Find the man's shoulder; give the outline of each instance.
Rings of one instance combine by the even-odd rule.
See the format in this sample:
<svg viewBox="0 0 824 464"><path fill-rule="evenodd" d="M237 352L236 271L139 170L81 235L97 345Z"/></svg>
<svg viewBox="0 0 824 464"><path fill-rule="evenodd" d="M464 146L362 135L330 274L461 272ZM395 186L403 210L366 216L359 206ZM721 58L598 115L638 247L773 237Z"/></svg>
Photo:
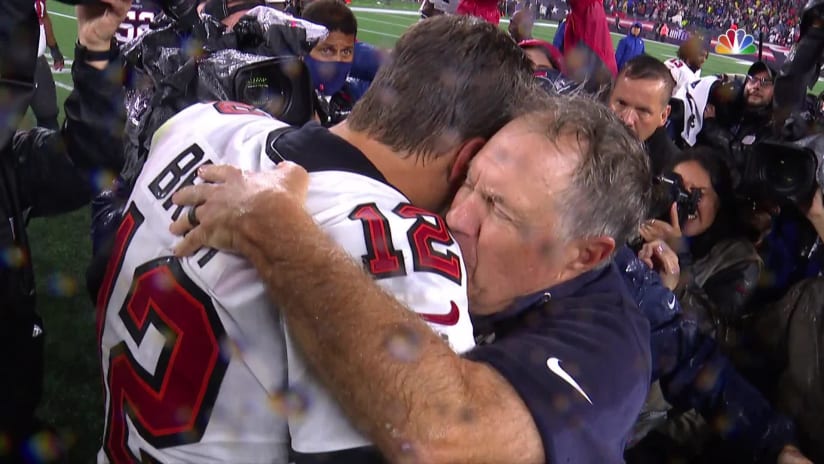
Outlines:
<svg viewBox="0 0 824 464"><path fill-rule="evenodd" d="M604 270L598 282L582 287L580 291L557 299L553 297L534 306L522 315L520 327L495 340L491 345L478 347L467 355L471 359L487 363L500 372L515 389L527 405L543 438L545 448L552 460L578 462L615 462L619 459L625 439L644 400L649 386L651 372L649 328L644 318L629 300L617 270Z"/></svg>
<svg viewBox="0 0 824 464"><path fill-rule="evenodd" d="M615 362L628 358L649 356L649 324L638 308L622 276L614 265L610 264L607 268L597 271L583 284L578 283L575 290L565 294L565 289L556 287L547 292L545 298L517 316L497 325L504 329L497 338L506 342L514 349L529 349L542 346L568 353L571 357L600 358L605 362Z"/></svg>

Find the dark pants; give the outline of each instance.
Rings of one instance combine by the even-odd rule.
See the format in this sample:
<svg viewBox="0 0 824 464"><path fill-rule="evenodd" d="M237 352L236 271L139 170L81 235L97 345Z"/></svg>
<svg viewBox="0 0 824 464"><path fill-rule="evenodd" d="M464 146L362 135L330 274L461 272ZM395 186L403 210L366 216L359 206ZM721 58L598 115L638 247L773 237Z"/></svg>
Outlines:
<svg viewBox="0 0 824 464"><path fill-rule="evenodd" d="M57 462L64 453L54 432L35 418L35 410L41 398L43 381L43 355L45 334L41 318L32 311L24 315L1 315L0 320L0 464L47 462ZM39 444L47 444L50 449L46 454Z"/></svg>
<svg viewBox="0 0 824 464"><path fill-rule="evenodd" d="M59 130L58 121L58 111L56 89L51 69L44 55L37 59L37 66L35 74L36 89L32 98L30 105L36 117L38 126L55 130Z"/></svg>

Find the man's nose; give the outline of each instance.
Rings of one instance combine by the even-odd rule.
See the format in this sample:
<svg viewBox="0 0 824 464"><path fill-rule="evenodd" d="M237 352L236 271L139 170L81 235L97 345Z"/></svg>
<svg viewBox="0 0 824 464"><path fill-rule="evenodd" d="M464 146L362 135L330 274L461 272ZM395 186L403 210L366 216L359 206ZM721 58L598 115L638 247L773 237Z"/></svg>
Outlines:
<svg viewBox="0 0 824 464"><path fill-rule="evenodd" d="M621 120L629 127L634 130L635 125L638 120L636 111L632 109L623 109L618 115Z"/></svg>
<svg viewBox="0 0 824 464"><path fill-rule="evenodd" d="M465 197L457 199L452 205L447 213L446 218L447 223L450 229L453 233L467 236L476 236L479 230L480 222L479 195L471 194Z"/></svg>

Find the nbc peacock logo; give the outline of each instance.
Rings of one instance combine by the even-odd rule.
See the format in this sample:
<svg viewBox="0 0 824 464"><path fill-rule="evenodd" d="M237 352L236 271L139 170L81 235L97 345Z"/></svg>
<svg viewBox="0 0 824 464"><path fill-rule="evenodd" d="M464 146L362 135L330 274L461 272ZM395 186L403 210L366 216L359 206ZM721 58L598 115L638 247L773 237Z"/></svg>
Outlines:
<svg viewBox="0 0 824 464"><path fill-rule="evenodd" d="M726 55L747 55L757 53L757 48L753 36L740 29L729 29L726 33L719 36L717 44L715 48L715 53Z"/></svg>

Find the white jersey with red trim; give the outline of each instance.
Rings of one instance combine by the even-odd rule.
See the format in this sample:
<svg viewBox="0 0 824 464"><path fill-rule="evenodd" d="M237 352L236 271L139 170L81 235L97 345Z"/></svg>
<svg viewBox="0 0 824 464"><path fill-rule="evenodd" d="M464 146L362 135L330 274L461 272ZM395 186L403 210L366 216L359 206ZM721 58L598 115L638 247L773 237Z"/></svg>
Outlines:
<svg viewBox="0 0 824 464"><path fill-rule="evenodd" d="M368 445L368 441L354 430L324 388L311 375L252 266L235 255L204 250L189 258L177 259L170 256L177 240L168 230L170 223L187 212L171 204L171 194L194 181L197 168L205 163L230 164L251 172L272 169L281 157L295 161L311 172L307 208L317 223L368 270L384 288L417 312L460 353L475 346L467 309L466 274L459 250L440 217L411 205L406 197L387 183L362 153L316 124L286 131L284 124L255 109L237 103L196 104L179 113L156 132L150 155L130 198L98 300L99 335L106 396L106 428L98 462L129 462L143 459L164 462L286 463L289 443L300 453L330 452ZM399 334L398 345L386 348L404 350L403 334Z"/></svg>
<svg viewBox="0 0 824 464"><path fill-rule="evenodd" d="M34 0L34 6L37 16L39 24L39 32L38 57L42 57L45 53L46 45L46 35L45 31L44 20L46 12L46 0Z"/></svg>
<svg viewBox="0 0 824 464"><path fill-rule="evenodd" d="M664 63L669 69L676 84L676 85L673 91L673 95L690 83L701 78L701 69L694 71L683 61L677 58L672 58L665 61Z"/></svg>

